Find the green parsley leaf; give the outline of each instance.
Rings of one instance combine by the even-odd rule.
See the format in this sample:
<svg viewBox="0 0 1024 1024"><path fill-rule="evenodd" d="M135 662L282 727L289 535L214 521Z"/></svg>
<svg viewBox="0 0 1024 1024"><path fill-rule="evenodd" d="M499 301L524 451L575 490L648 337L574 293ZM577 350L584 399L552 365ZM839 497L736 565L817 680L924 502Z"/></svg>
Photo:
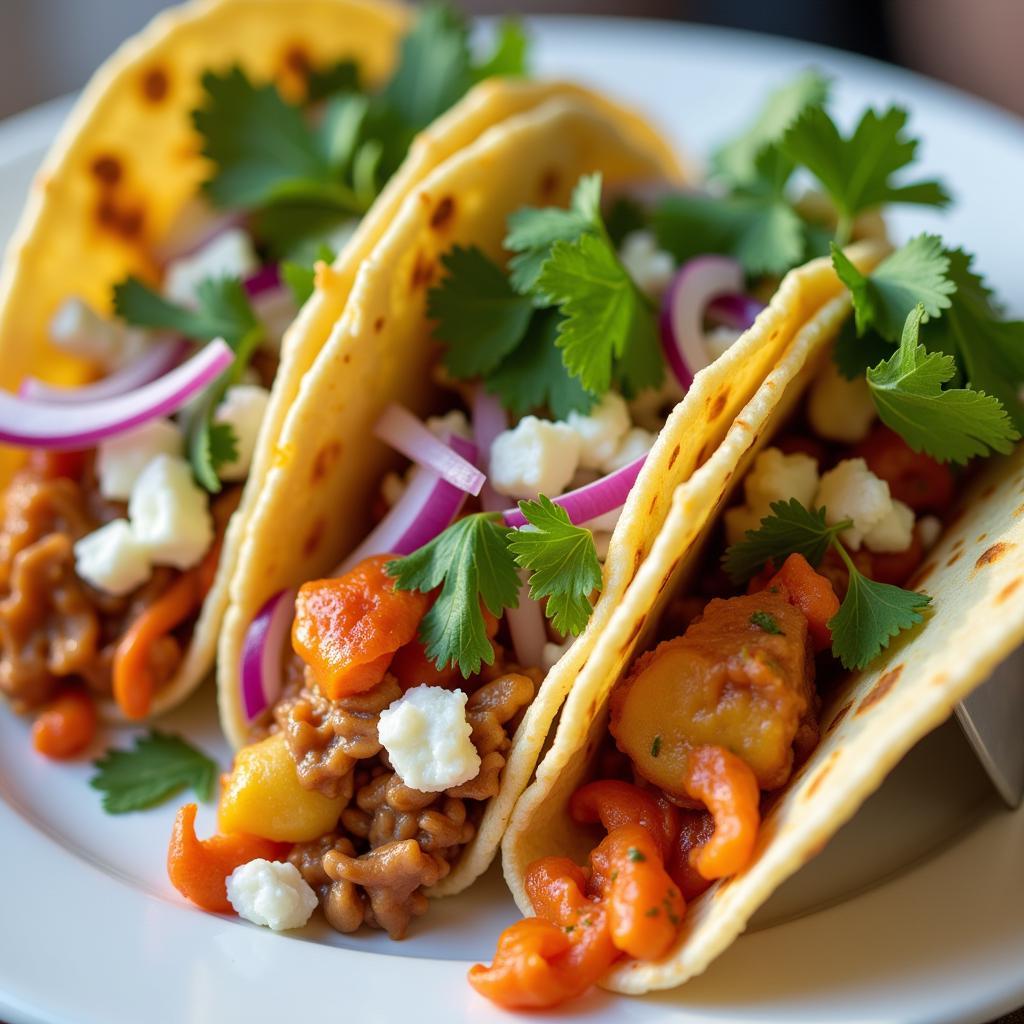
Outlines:
<svg viewBox="0 0 1024 1024"><path fill-rule="evenodd" d="M442 360L449 372L458 379L488 374L519 345L526 333L533 311L533 302L514 291L505 273L478 248L455 246L443 257L444 279L428 293L428 316L436 321L435 336L446 344Z"/></svg>
<svg viewBox="0 0 1024 1024"><path fill-rule="evenodd" d="M554 244L537 280L537 289L557 305L565 318L560 324L557 342L568 370L589 391L603 395L617 379L627 396L660 384L664 370L653 309L622 266L606 237L583 233L575 242L558 241Z"/></svg>
<svg viewBox="0 0 1024 1024"><path fill-rule="evenodd" d="M950 202L950 196L939 182L931 180L898 185L890 179L914 159L918 142L903 133L909 115L903 110L893 106L880 115L871 108L863 114L851 137L844 138L822 105L806 107L786 131L779 145L794 162L808 169L827 192L839 214L837 241L844 244L850 235L854 218L861 212L888 203L903 203L944 206Z"/></svg>
<svg viewBox="0 0 1024 1024"><path fill-rule="evenodd" d="M650 219L648 212L642 204L627 195L619 195L612 200L605 219L607 234L618 252L628 234L648 228Z"/></svg>
<svg viewBox="0 0 1024 1024"><path fill-rule="evenodd" d="M635 847L629 847L627 851L627 856L630 861L635 863L646 862L646 857L644 853Z"/></svg>
<svg viewBox="0 0 1024 1024"><path fill-rule="evenodd" d="M560 241L573 242L586 232L603 233L603 226L600 211L601 175L597 173L580 178L576 186L568 209L553 207L540 208L524 207L511 214L508 219L508 233L502 245L515 254L509 262L509 275L513 287L522 294L528 294L535 291L542 266L549 256L554 243ZM550 302L542 293L535 296L538 305L546 305Z"/></svg>
<svg viewBox="0 0 1024 1024"><path fill-rule="evenodd" d="M396 589L428 593L441 585L441 593L421 623L419 636L429 658L440 668L454 663L466 678L477 673L483 663L491 664L495 656L487 635L481 602L496 616L505 608L518 607L519 577L506 538L507 531L497 514L475 513L458 520L430 542L411 554L387 563L386 570L395 580Z"/></svg>
<svg viewBox="0 0 1024 1024"><path fill-rule="evenodd" d="M511 531L509 538L509 547L519 568L530 572L530 597L537 602L547 597L546 614L560 634L577 636L584 631L593 609L590 594L601 589L602 575L591 531L572 524L566 511L552 502L547 496L540 495L537 501L519 501L519 507L531 527Z"/></svg>
<svg viewBox="0 0 1024 1024"><path fill-rule="evenodd" d="M754 575L770 561L778 567L792 553L802 554L812 566L817 566L836 537L853 523L848 519L831 526L826 523L826 511L823 507L811 512L796 499L771 503L771 515L763 518L757 530L747 530L744 540L738 542L727 549L722 561L723 567L734 583L743 583Z"/></svg>
<svg viewBox="0 0 1024 1024"><path fill-rule="evenodd" d="M920 234L890 254L868 275L863 275L834 243L831 248L832 260L837 274L852 294L858 334L863 335L868 328L873 328L888 342L897 342L908 316L918 303L922 303L927 317L936 317L951 305L950 295L956 290L956 284L948 276L950 262L937 235Z"/></svg>
<svg viewBox="0 0 1024 1024"><path fill-rule="evenodd" d="M597 397L584 389L577 379L568 372L556 343L561 316L554 310L537 310L530 321L523 339L517 348L508 355L487 378L486 389L499 396L504 407L515 415L524 415L545 406L558 419L565 419L571 411L589 412Z"/></svg>
<svg viewBox="0 0 1024 1024"><path fill-rule="evenodd" d="M774 616L767 612L759 610L751 614L749 621L753 625L765 632L774 635L784 635L784 634Z"/></svg>
<svg viewBox="0 0 1024 1024"><path fill-rule="evenodd" d="M356 62L350 59L344 59L324 68L315 68L310 71L306 84L306 103L315 103L342 93L355 93L361 91L359 68Z"/></svg>
<svg viewBox="0 0 1024 1024"><path fill-rule="evenodd" d="M181 738L152 729L146 736L137 737L133 750L110 749L93 764L97 772L90 781L91 787L103 792L102 807L109 814L119 814L152 807L186 788L191 788L201 800L208 801L212 795L218 770L215 762Z"/></svg>
<svg viewBox="0 0 1024 1024"><path fill-rule="evenodd" d="M942 388L956 375L956 364L952 355L929 351L917 341L925 306L919 304L907 317L899 347L894 355L867 372L867 381L881 420L903 438L913 450L926 452L937 460L964 463L974 455L987 455L992 450L1007 454L1020 435L997 398L971 388Z"/></svg>
<svg viewBox="0 0 1024 1024"><path fill-rule="evenodd" d="M1020 397L1020 389L1024 381L1024 321L1002 321L994 305L991 292L980 276L971 269L972 256L958 249L947 252L950 262L949 275L957 287L950 306L940 318L922 325L922 339L927 348L940 350L955 356L971 386L997 398L1009 414L1018 430L1024 430L1024 409Z"/></svg>
<svg viewBox="0 0 1024 1024"><path fill-rule="evenodd" d="M479 82L490 77L522 77L528 74L529 38L525 31L521 22L516 18L504 18L499 25L492 53L471 70L473 82Z"/></svg>
<svg viewBox="0 0 1024 1024"><path fill-rule="evenodd" d="M832 635L832 651L846 669L862 668L870 663L895 635L923 621L920 611L932 601L929 596L871 580L859 572L841 545L837 541L835 546L849 569L849 582L847 592L838 612L826 623Z"/></svg>
<svg viewBox="0 0 1024 1024"><path fill-rule="evenodd" d="M660 756L660 752L662 741L661 735L656 735L653 739L650 750L652 757L656 758Z"/></svg>
<svg viewBox="0 0 1024 1024"><path fill-rule="evenodd" d="M790 82L770 92L755 120L748 130L713 153L711 160L714 176L733 187L748 185L757 177L756 160L763 148L778 142L789 126L807 106L822 104L828 99L830 80L815 69L807 69Z"/></svg>

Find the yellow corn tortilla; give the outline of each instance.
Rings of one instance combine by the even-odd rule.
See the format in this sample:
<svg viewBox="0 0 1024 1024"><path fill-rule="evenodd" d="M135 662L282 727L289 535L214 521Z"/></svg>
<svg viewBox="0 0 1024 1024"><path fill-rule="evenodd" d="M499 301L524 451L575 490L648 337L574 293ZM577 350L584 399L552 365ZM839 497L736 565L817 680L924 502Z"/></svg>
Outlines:
<svg viewBox="0 0 1024 1024"><path fill-rule="evenodd" d="M950 715L952 709L1024 640L1024 444L1012 455L991 460L964 498L962 506L910 586L933 596L933 609L923 625L894 641L869 669L850 674L822 712L821 744L780 794L763 820L753 861L742 874L715 884L689 907L679 940L658 962L621 961L603 982L611 990L634 994L674 987L697 975L743 931L750 918L778 886L818 852L916 742ZM737 415L716 452L672 493L671 507L653 539L653 545L569 694L551 747L515 809L502 849L506 878L523 913L532 910L522 882L528 864L541 855L566 855L584 863L596 836L572 822L567 810L571 793L592 774L594 755L607 728L608 695L640 649L651 642L653 630L670 597L690 584L709 531L754 458L790 414L825 358L851 304L845 293L829 301L778 353L778 364ZM806 287L810 279L830 272L821 263L793 273L779 292L780 306L789 280ZM858 257L871 266L881 255L876 245L859 246ZM732 386L735 378L723 366L728 355L713 368ZM676 443L686 443L681 420L676 420Z"/></svg>
<svg viewBox="0 0 1024 1024"><path fill-rule="evenodd" d="M301 386L274 450L265 486L248 521L218 649L218 687L224 731L235 746L245 743L248 727L240 700L239 663L246 627L267 599L281 590L327 574L363 539L371 525L370 512L382 475L398 463L395 454L372 436L373 426L388 402L398 402L421 416L440 409L442 397L430 378L438 350L431 340L425 302L430 283L440 278L440 257L454 245L475 245L498 260L509 214L525 205L563 205L581 174L600 170L609 186L636 180L682 179L676 163L662 143L650 145L623 119L579 95L551 100L497 125L436 169L411 190L359 273L343 315ZM490 802L474 839L434 895L456 893L472 882L491 862L516 797L528 781L551 721L626 581L618 559L605 581L606 595L589 628L550 675L515 735L498 796Z"/></svg>
<svg viewBox="0 0 1024 1024"><path fill-rule="evenodd" d="M393 68L400 39L411 23L411 8L380 0L199 0L164 13L119 49L91 80L40 170L0 273L0 386L11 389L28 373L63 385L84 382L89 368L50 345L48 327L61 302L74 295L109 314L112 285L131 272L151 280L159 273L155 253L195 198L209 170L189 115L202 99L201 76L205 71L239 64L254 81L274 81L287 94L301 87L301 69L353 57L371 88L384 80ZM492 80L480 84L420 136L332 267L320 270L315 291L285 335L279 369L239 509L230 521L217 573L177 675L154 699L154 715L182 701L211 672L220 622L227 604L229 579L237 559L245 521L263 489L279 433L302 380L344 310L359 267L392 220L406 194L435 167L500 121L555 96L581 96L616 119L625 133L671 160L664 142L641 118L583 90L567 84ZM0 484L25 453L0 446Z"/></svg>

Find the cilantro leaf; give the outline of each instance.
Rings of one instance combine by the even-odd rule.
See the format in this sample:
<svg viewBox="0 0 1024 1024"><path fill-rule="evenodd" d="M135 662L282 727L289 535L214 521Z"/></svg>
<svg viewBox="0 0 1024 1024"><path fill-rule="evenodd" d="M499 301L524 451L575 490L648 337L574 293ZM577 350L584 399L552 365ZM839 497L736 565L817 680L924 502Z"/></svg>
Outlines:
<svg viewBox="0 0 1024 1024"><path fill-rule="evenodd" d="M832 357L840 373L849 380L853 380L864 377L867 370L881 361L887 359L893 353L893 345L881 337L877 332L870 328L860 337L857 332L854 318L846 318L841 326L834 345Z"/></svg>
<svg viewBox="0 0 1024 1024"><path fill-rule="evenodd" d="M519 501L519 507L531 526L510 532L509 547L519 568L530 571L530 598L537 601L547 598L546 613L559 633L576 636L584 631L592 611L590 595L601 588L602 576L591 531L572 524L566 511L552 502L547 496L540 495L537 501Z"/></svg>
<svg viewBox="0 0 1024 1024"><path fill-rule="evenodd" d="M505 607L517 608L520 583L514 560L508 548L506 530L497 514L475 513L458 520L430 542L411 554L387 563L386 570L395 580L395 589L428 593L441 585L441 592L421 623L419 636L429 658L440 668L454 663L466 678L478 672L482 663L491 664L494 658L493 648L487 636L481 602L496 617Z"/></svg>
<svg viewBox="0 0 1024 1024"><path fill-rule="evenodd" d="M1018 430L1024 430L1024 409L1020 397L1020 388L1024 380L1024 321L1000 321L989 290L980 276L971 269L972 256L958 249L946 252L950 260L949 276L956 286L950 305L941 318L922 325L922 339L928 349L938 349L955 356L970 385L998 398L1011 417Z"/></svg>
<svg viewBox="0 0 1024 1024"><path fill-rule="evenodd" d="M585 232L603 232L600 210L601 174L592 174L581 178L576 186L568 209L553 207L540 208L524 207L511 214L508 219L508 232L503 243L505 248L516 254L509 262L509 276L513 287L522 294L528 294L535 291L542 266L550 254L553 244L558 241L574 242ZM545 296L537 295L536 300L539 305L549 304Z"/></svg>
<svg viewBox="0 0 1024 1024"><path fill-rule="evenodd" d="M867 379L875 405L883 422L901 436L913 450L926 452L937 460L964 463L974 455L987 455L991 450L1007 453L1020 435L997 398L971 388L942 388L956 375L956 364L952 355L929 351L917 341L925 306L919 304L907 317L899 347L891 358L868 370Z"/></svg>
<svg viewBox="0 0 1024 1024"><path fill-rule="evenodd" d="M745 539L727 548L722 560L723 567L731 579L737 584L745 582L769 562L779 566L792 553L802 554L812 566L818 566L829 546L842 531L853 525L849 519L833 525L826 524L826 509L808 510L796 498L771 503L771 515L763 518L757 530L746 531Z"/></svg>
<svg viewBox="0 0 1024 1024"><path fill-rule="evenodd" d="M520 344L499 364L486 380L486 389L499 396L504 407L515 415L523 415L546 406L557 419L565 419L571 411L589 412L597 397L584 389L578 380L568 372L556 343L561 316L554 310L538 310L533 317Z"/></svg>
<svg viewBox="0 0 1024 1024"><path fill-rule="evenodd" d="M103 793L102 806L107 813L120 814L154 806L185 788L191 788L201 800L208 801L212 795L218 770L215 762L181 738L152 729L147 735L137 737L133 750L111 749L93 763L97 771L89 785Z"/></svg>
<svg viewBox="0 0 1024 1024"><path fill-rule="evenodd" d="M428 316L437 322L434 335L446 344L442 360L450 373L459 379L488 374L519 345L525 334L533 311L533 303L513 290L505 273L478 248L455 246L443 258L442 263L446 273L440 284L428 293Z"/></svg>
<svg viewBox="0 0 1024 1024"><path fill-rule="evenodd" d="M769 93L768 97L750 128L737 138L722 146L712 154L711 161L714 176L733 187L750 184L757 177L756 162L759 153L765 146L777 143L789 126L807 106L825 103L829 92L829 79L813 68L806 70L791 81Z"/></svg>
<svg viewBox="0 0 1024 1024"><path fill-rule="evenodd" d="M832 651L846 669L862 668L870 663L895 635L923 621L920 610L930 604L931 598L926 595L869 579L859 572L841 545L837 541L835 546L849 569L849 581L846 595L838 611L827 623L832 636Z"/></svg>
<svg viewBox="0 0 1024 1024"><path fill-rule="evenodd" d="M750 623L765 632L774 635L785 635L778 623L777 619L769 613L762 610L759 610L752 613L749 618Z"/></svg>
<svg viewBox="0 0 1024 1024"><path fill-rule="evenodd" d="M355 93L361 91L360 77L358 64L350 59L344 59L324 68L314 68L310 70L306 82L306 103L315 103L341 93Z"/></svg>
<svg viewBox="0 0 1024 1024"><path fill-rule="evenodd" d="M941 184L933 180L902 184L893 183L892 177L914 160L918 142L904 134L908 116L905 110L892 106L881 114L869 108L862 116L852 135L846 139L821 105L806 107L786 131L779 145L793 161L809 170L829 195L839 214L837 241L843 243L848 240L854 219L860 212L888 203L907 203L938 206L948 205L950 197Z"/></svg>
<svg viewBox="0 0 1024 1024"><path fill-rule="evenodd" d="M831 248L832 260L837 274L852 294L858 335L873 327L886 341L897 342L909 313L921 302L928 317L936 317L951 305L950 295L956 290L956 285L948 276L950 262L937 235L920 234L890 254L868 275L863 275L834 243Z"/></svg>
<svg viewBox="0 0 1024 1024"><path fill-rule="evenodd" d="M560 323L557 342L568 370L590 392L604 394L617 378L627 395L660 384L664 371L653 310L621 264L607 239L593 234L583 234L574 242L558 241L551 247L551 254L542 267L536 288L558 306L565 319Z"/></svg>
<svg viewBox="0 0 1024 1024"><path fill-rule="evenodd" d="M479 82L487 78L496 76L523 77L528 73L529 38L518 18L504 18L499 25L492 53L480 63L472 68L471 74L474 82Z"/></svg>

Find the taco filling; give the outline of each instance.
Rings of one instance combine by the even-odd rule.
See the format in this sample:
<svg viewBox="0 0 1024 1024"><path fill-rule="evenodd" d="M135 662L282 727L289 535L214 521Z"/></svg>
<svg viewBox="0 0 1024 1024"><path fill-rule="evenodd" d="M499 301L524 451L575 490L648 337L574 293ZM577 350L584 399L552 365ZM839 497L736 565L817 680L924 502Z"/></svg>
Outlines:
<svg viewBox="0 0 1024 1024"><path fill-rule="evenodd" d="M96 718L91 699L113 699L125 718L144 719L182 666L204 601L213 583L227 522L241 498L282 355L282 336L314 289L314 278L342 247L402 161L415 135L486 75L523 73L525 38L511 22L502 27L495 52L481 64L471 61L466 23L445 6L427 6L403 41L397 67L382 88L370 90L353 60L293 68L279 84L255 84L239 65L202 75L203 100L191 116L211 172L203 188L149 256L152 276L128 276L113 286L108 313L72 295L61 304L51 322L49 341L86 384L72 388L29 377L0 407L0 437L30 452L0 498L0 690L18 712L49 709L34 739L39 751L68 757L87 746ZM93 170L113 190L123 172L113 157ZM450 66L438 67L434 55L440 46L451 55ZM79 726L62 732L53 712ZM423 85L439 79L444 86L424 93Z"/></svg>
<svg viewBox="0 0 1024 1024"><path fill-rule="evenodd" d="M616 542L614 527L670 410L698 373L744 331L777 281L729 256L706 254L680 262L657 241L678 238L680 195L662 195L652 206L629 194L602 203L599 175L580 178L568 208L520 209L509 220L504 268L475 247L454 247L443 259L445 273L428 298L440 353L433 377L449 396L443 414L424 423L400 406L386 407L373 432L413 462L404 475L384 475L377 498L378 524L332 576L270 598L250 627L242 657L241 692L255 741L241 750L220 798L220 829L296 844L287 857L336 929L350 932L365 923L401 937L429 891L454 870L502 786L502 768L515 751L517 725L544 678L585 631L602 584L601 562ZM778 561L765 595L720 601L691 636L652 655L619 706L620 745L649 773L650 793L626 787L651 814L611 813L626 829L595 852L593 879L614 906L625 891L652 894L660 879L666 883L622 947L577 867L542 865L531 884L553 921L521 926L532 933L510 970L545 962L545 949L575 963L568 986L587 987L621 952L654 957L682 914L686 890L660 866L680 843L676 801L688 808L688 840L696 850L711 825L720 825L700 863L708 873L737 872L755 835L761 787L780 786L816 740L814 645L826 645L838 600L830 582L804 561ZM811 504L821 488L846 493L850 512L826 527L856 555L868 534L867 554L913 566L914 511L890 498L889 483L855 458L830 467L806 455L778 451L754 480L744 526L799 479L802 499ZM820 386L837 388L858 408L848 416L824 402L840 426L825 438L871 429L866 381L836 384L830 375ZM867 518L854 506L862 480L844 481L852 466L870 476L879 495ZM685 663L687 687L660 705L651 695L681 670ZM809 236L824 229L790 211ZM834 574L855 565L844 547ZM603 797L582 813L604 816ZM946 504L929 491L927 501L941 512ZM943 481L949 470L924 457ZM691 811L707 803L719 818ZM248 901L234 908L256 921ZM926 600L909 594L911 609ZM486 992L486 974L473 979Z"/></svg>

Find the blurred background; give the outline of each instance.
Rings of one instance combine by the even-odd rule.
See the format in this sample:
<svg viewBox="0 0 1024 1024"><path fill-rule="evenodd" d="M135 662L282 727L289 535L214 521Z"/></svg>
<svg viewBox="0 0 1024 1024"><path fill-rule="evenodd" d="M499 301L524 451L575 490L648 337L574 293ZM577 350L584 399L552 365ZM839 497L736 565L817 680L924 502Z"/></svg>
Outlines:
<svg viewBox="0 0 1024 1024"><path fill-rule="evenodd" d="M761 0L526 0L510 3L499 0L462 0L461 6L472 13L578 13L666 18L735 27L822 43L901 64L937 77L1024 115L1024 64L1020 52L1024 34L1024 2L1020 0ZM152 15L169 4L164 0L0 0L0 118L80 87L99 63L128 35L140 28Z"/></svg>

